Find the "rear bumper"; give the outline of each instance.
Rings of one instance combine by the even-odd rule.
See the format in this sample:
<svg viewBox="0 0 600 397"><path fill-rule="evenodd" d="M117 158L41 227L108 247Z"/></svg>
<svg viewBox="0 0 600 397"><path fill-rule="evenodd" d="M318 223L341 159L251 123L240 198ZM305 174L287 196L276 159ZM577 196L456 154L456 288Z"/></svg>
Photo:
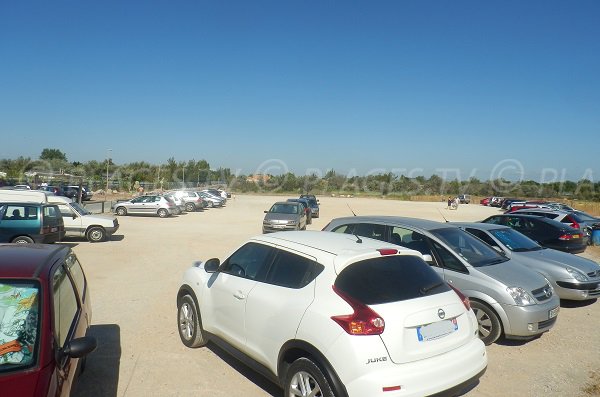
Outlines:
<svg viewBox="0 0 600 397"><path fill-rule="evenodd" d="M354 379L342 379L350 396L364 396L375 397L379 396L394 397L439 396L452 396L475 385L487 368L487 356L484 344L478 339L472 339L469 343L451 351L419 361L400 364L391 364L386 368L381 368ZM383 387L393 387L400 386L400 390L383 391Z"/></svg>

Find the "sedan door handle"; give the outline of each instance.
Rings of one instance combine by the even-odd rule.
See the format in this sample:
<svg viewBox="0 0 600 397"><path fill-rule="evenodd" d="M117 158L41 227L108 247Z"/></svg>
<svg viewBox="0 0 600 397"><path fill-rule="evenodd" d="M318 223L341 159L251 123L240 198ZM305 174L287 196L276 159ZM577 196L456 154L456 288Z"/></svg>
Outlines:
<svg viewBox="0 0 600 397"><path fill-rule="evenodd" d="M243 291L238 291L233 294L233 295L236 299L240 300L244 300L246 297L246 295L241 292Z"/></svg>

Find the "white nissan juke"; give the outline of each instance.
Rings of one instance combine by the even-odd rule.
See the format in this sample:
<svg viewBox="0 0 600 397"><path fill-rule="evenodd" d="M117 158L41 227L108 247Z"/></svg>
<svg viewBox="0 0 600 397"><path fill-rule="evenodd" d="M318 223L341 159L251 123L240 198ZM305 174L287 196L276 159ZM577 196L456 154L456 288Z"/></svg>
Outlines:
<svg viewBox="0 0 600 397"><path fill-rule="evenodd" d="M454 395L475 385L487 368L487 357L484 345L478 337L478 326L468 300L458 291L451 288L424 262L420 253L376 240L345 234L304 232L279 232L250 239L222 262L215 258L195 264L186 271L177 298L179 336L187 347L200 347L212 341L283 388L285 396L352 397Z"/></svg>

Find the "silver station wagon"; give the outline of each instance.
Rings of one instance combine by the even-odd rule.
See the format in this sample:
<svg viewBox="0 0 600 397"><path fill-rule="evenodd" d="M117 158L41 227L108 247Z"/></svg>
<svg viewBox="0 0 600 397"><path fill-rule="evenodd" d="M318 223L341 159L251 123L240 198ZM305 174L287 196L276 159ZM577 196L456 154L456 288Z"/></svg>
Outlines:
<svg viewBox="0 0 600 397"><path fill-rule="evenodd" d="M121 216L133 214L140 215L157 215L162 218L164 218L175 214L178 210L177 206L173 200L166 196L160 195L144 195L127 201L117 202L114 207L117 215Z"/></svg>
<svg viewBox="0 0 600 397"><path fill-rule="evenodd" d="M457 288L470 299L472 308L476 315L479 325L479 335L485 344L491 344L503 334L508 339L528 339L539 335L549 330L554 326L559 310L560 301L548 280L538 273L502 255L488 245L456 226L432 221L411 218L378 216L358 216L334 219L322 230L357 235L377 239L416 250L422 253L423 257L446 282Z"/></svg>

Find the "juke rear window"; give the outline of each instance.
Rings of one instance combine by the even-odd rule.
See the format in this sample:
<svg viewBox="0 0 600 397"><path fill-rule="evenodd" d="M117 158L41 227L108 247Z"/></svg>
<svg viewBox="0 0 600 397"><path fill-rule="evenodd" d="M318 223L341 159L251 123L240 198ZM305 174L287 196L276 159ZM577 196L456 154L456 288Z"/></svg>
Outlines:
<svg viewBox="0 0 600 397"><path fill-rule="evenodd" d="M343 270L335 281L335 286L352 297L367 305L382 304L401 301L442 293L451 290L436 272L419 257L406 255L394 255L360 261L350 265Z"/></svg>

